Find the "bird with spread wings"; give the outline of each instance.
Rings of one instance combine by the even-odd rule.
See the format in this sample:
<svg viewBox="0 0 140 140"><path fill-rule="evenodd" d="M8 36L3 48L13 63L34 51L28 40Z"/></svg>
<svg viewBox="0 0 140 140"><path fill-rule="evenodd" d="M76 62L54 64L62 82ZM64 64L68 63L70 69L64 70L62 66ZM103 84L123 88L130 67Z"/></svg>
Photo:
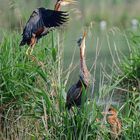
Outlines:
<svg viewBox="0 0 140 140"><path fill-rule="evenodd" d="M67 12L61 11L60 12L60 7L66 5L76 2L73 0L57 0L54 10L47 9L42 7L40 8L35 9L32 13L24 28L22 35L22 39L20 43L20 46L27 44L29 47L26 52L26 54L30 56L36 43L37 43L39 39L46 35L53 29L57 27L59 27L63 25L68 21L69 15Z"/></svg>

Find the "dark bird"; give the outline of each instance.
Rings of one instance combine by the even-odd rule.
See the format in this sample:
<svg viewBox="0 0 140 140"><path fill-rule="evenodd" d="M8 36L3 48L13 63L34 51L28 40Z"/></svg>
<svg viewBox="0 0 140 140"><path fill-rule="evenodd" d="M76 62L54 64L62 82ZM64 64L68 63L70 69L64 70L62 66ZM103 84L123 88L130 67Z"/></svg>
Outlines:
<svg viewBox="0 0 140 140"><path fill-rule="evenodd" d="M68 13L63 11L59 11L61 6L66 5L70 3L74 2L74 0L57 0L56 4L55 5L55 9L53 10L47 9L42 7L40 8L35 9L31 15L25 26L24 30L23 31L22 38L22 42L21 40L20 46L22 46L26 44L30 46L27 50L26 53L27 55L31 55L31 54L36 43L39 39L46 35L53 29L56 27L59 27L68 21Z"/></svg>
<svg viewBox="0 0 140 140"><path fill-rule="evenodd" d="M104 114L107 114L107 121L110 125L111 133L110 132L111 136L111 139L114 140L119 139L119 137L121 133L122 126L121 122L118 117L118 113L117 113L116 109L115 109L112 107L110 107L107 112L104 112Z"/></svg>
<svg viewBox="0 0 140 140"><path fill-rule="evenodd" d="M83 91L87 89L89 87L90 81L90 74L86 65L85 58L85 39L86 33L84 33L82 37L77 41L78 45L80 48L80 77L77 83L73 85L72 86L68 91L67 93L66 104L66 109L67 107L69 111L70 110L72 106L77 105L75 106L80 107L82 99L82 95Z"/></svg>

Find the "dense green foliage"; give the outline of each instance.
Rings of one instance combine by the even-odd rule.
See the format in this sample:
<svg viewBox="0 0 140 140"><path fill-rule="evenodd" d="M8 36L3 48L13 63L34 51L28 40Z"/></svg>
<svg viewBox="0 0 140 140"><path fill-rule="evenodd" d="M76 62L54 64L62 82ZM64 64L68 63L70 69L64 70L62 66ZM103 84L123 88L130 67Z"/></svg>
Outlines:
<svg viewBox="0 0 140 140"><path fill-rule="evenodd" d="M76 7L82 13L76 14L76 9L74 12L70 11L70 17L76 17L69 24L66 32L60 31L54 31L45 38L40 40L34 49L33 54L37 59L37 61L32 61L25 53L27 46L19 48L19 44L21 37L19 31L23 26L29 15L34 8L40 6L52 7L52 1L36 1L32 2L20 0L5 0L5 2L1 2L0 8L1 8L0 12L10 10L10 12L3 12L0 21L0 27L5 28L1 31L0 40L0 140L16 140L14 139L25 140L43 140L58 140L90 140L101 139L110 140L110 127L102 113L108 106L113 105L118 111L118 115L122 123L122 131L120 139L125 140L138 140L140 137L140 56L140 28L135 31L130 29L126 32L112 26L118 26L128 28L130 27L130 20L133 18L139 18L137 6L140 1L124 0L110 0L106 1L92 0L83 1ZM75 38L80 34L84 27L88 32L87 41L87 55L86 55L88 67L91 68L91 73L94 79L95 77L94 93L90 90L94 87L92 82L89 91L83 93L83 99L87 93L89 98L93 94L94 96L81 105L82 106L80 110L76 108L69 112L65 109L66 95L67 89L78 79L79 71L79 51L77 46L74 53L74 46L76 46ZM108 28L100 32L98 23L102 20L106 20L109 24ZM83 17L79 23L79 16ZM135 9L137 10L130 12L130 9ZM96 121L98 117L100 121ZM93 7L91 3L95 4ZM133 7L131 4L134 2ZM94 46L90 48L89 46Z"/></svg>
<svg viewBox="0 0 140 140"><path fill-rule="evenodd" d="M19 48L18 44L19 40L17 33L12 33L12 35L5 34L0 46L1 53L0 64L0 77L1 97L0 101L1 107L0 106L1 116L1 138L6 139L40 139L44 138L49 139L98 139L102 138L109 139L109 125L104 120L100 122L96 122L96 118L103 118L102 112L105 107L93 100L87 101L83 106L81 110L74 109L74 112L68 112L65 108L65 88L63 83L66 79L61 75L63 70L59 70L61 63L59 52L60 46L53 41L56 38L60 38L51 34L48 37L47 41L43 40L35 47L34 53L37 57L38 61L42 61L45 65L39 65L36 61L32 62L25 54L26 48ZM138 139L140 136L140 124L139 120L140 116L139 109L140 111L139 83L138 69L139 67L139 36L136 34L129 37L133 44L129 43L131 50L130 55L132 63L128 62L128 58L121 62L120 73L114 82L114 77L111 81L107 81L100 87L99 92L100 98L104 98L115 89L119 87L119 92L114 94L125 94L125 101L119 105L119 116L121 119L123 125L122 136L123 139ZM107 87L103 90L101 90L105 86ZM58 46L57 50L54 46Z"/></svg>

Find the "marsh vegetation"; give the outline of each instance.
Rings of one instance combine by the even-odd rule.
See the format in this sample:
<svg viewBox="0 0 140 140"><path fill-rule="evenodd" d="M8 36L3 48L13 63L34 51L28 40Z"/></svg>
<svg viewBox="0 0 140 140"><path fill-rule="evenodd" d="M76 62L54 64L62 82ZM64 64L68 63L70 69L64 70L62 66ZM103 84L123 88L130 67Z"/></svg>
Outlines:
<svg viewBox="0 0 140 140"><path fill-rule="evenodd" d="M0 39L0 139L7 140L13 140L17 139L22 140L62 139L71 140L71 139L80 140L110 139L110 127L106 120L106 116L100 113L107 109L110 105L117 109L118 115L122 124L122 130L120 139L131 140L138 140L140 136L140 49L140 29L138 23L137 28L132 28L131 24L131 20L136 19L139 23L140 17L139 0L109 0L105 1L91 0L79 0L78 4L69 6L63 9L70 12L70 20L67 26L63 29L55 30L39 41L35 47L33 54L37 57L38 60L44 62L43 66L38 65L36 62L32 62L25 54L27 46L20 48L19 43L21 39L21 32L29 16L34 9L41 6L53 9L54 1L37 0L31 1L23 0L1 0L0 9L0 32L1 30ZM74 112L69 112L65 109L66 95L69 88L79 77L79 49L77 46L76 41L85 29L87 31L86 46L86 62L92 75L92 81L89 90L82 95L88 94L88 100L82 104L81 110L74 108ZM100 21L106 21L107 25L104 31L100 29ZM100 121L97 122L97 117Z"/></svg>

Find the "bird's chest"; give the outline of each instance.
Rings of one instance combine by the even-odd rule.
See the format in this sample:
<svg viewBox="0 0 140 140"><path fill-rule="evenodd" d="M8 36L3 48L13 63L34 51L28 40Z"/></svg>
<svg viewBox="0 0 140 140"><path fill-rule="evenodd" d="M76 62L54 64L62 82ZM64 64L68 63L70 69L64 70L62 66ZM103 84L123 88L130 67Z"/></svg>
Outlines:
<svg viewBox="0 0 140 140"><path fill-rule="evenodd" d="M116 120L117 118L113 116L109 116L108 119L108 123L112 126L117 126L117 121Z"/></svg>
<svg viewBox="0 0 140 140"><path fill-rule="evenodd" d="M36 37L40 36L44 31L45 29L45 27L41 27L38 29L37 30L35 33Z"/></svg>

